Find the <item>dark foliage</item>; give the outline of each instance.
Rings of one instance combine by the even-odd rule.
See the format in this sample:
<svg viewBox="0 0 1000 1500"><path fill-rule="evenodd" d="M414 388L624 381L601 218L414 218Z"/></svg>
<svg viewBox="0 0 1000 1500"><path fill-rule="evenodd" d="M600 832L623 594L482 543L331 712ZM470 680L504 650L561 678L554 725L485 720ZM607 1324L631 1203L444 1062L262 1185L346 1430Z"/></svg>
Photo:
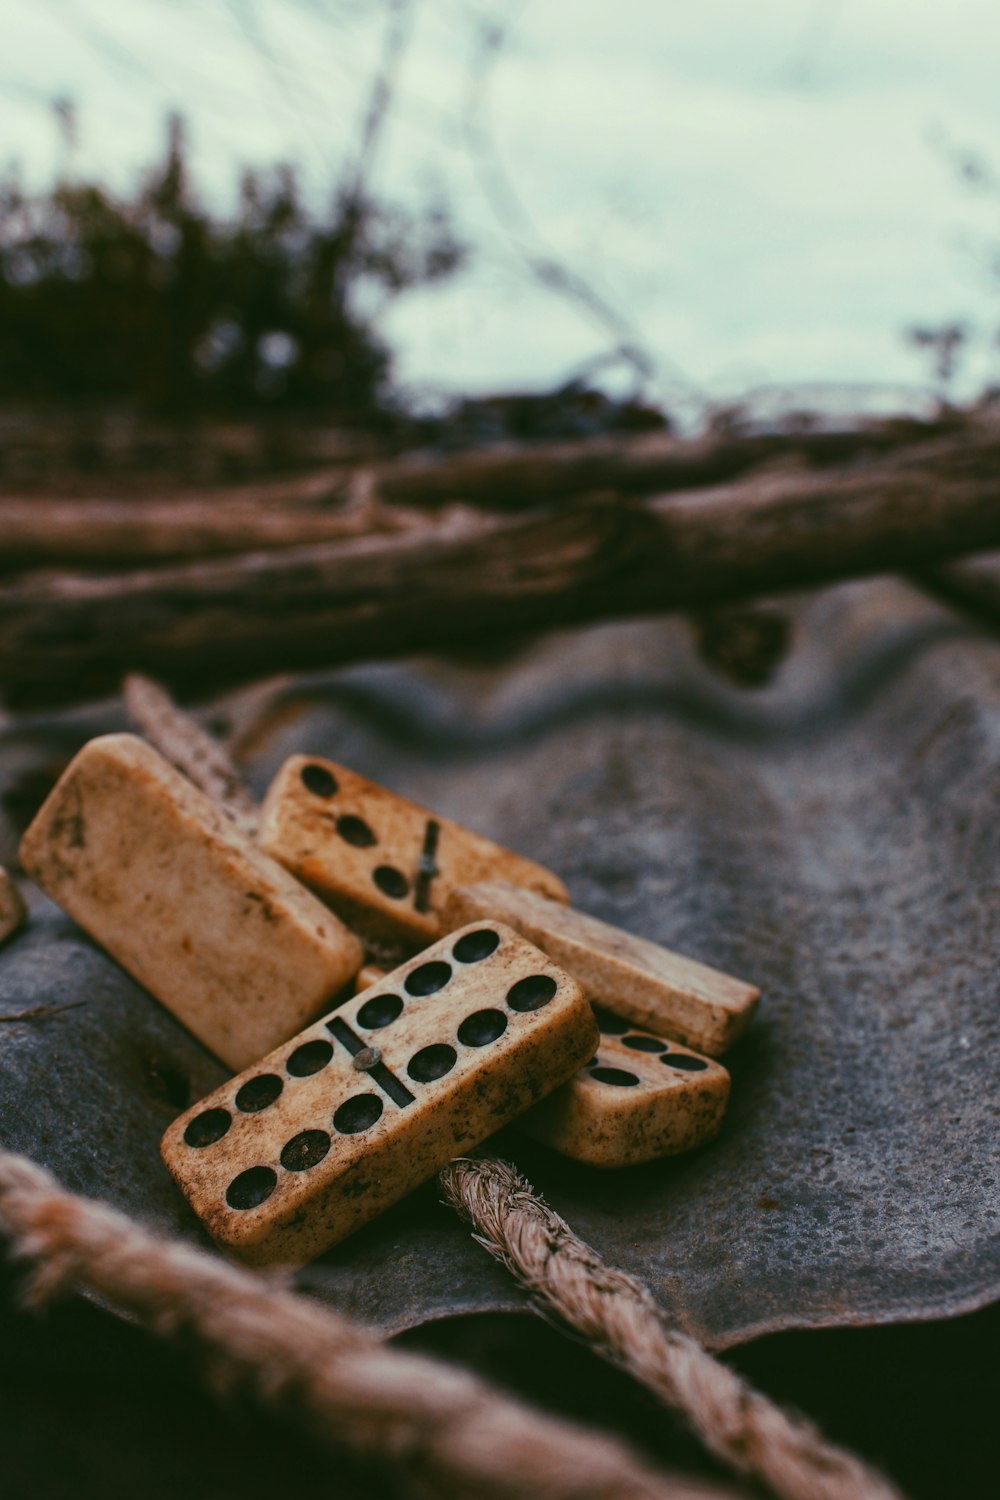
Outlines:
<svg viewBox="0 0 1000 1500"><path fill-rule="evenodd" d="M443 416L423 422L418 429L419 438L442 447L484 447L502 443L586 439L609 435L631 435L668 430L671 424L666 413L637 396L616 398L582 381L572 381L547 392L516 392L461 400L450 407Z"/></svg>
<svg viewBox="0 0 1000 1500"><path fill-rule="evenodd" d="M95 183L63 182L40 196L26 194L15 173L0 184L0 400L124 400L148 411L179 415L289 409L353 423L378 421L391 407L389 352L373 330L370 308L377 301L454 273L464 255L442 210L406 215L357 192L339 194L327 216L316 216L305 206L290 168L243 176L237 211L230 221L213 216L193 191L180 121L171 122L165 159L129 198L117 198Z"/></svg>

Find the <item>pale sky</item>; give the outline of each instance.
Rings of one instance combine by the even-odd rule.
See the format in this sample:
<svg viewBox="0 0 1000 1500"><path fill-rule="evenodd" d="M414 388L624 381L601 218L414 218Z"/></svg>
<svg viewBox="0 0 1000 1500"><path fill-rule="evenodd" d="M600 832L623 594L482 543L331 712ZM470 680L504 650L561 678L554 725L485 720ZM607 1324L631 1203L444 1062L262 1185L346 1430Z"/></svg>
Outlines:
<svg viewBox="0 0 1000 1500"><path fill-rule="evenodd" d="M902 340L905 326L957 319L985 328L962 383L966 394L1000 375L990 320L1000 325L1000 289L987 264L1000 232L1000 196L964 187L932 139L943 132L1000 164L1000 6L983 0L756 0L522 0L415 0L396 107L376 165L375 188L404 203L433 193L449 202L476 259L461 279L393 304L381 326L398 351L398 374L415 390L472 391L549 387L606 346L594 323L532 279L521 252L552 256L586 277L639 333L660 369L665 394L683 379L709 399L732 399L758 386L845 383L899 389L923 384L927 366ZM20 162L32 181L43 183L63 160L49 101L68 94L79 107L80 141L72 166L125 186L162 147L164 113L178 107L189 117L196 170L205 195L227 202L239 167L292 158L314 194L328 190L352 140L384 26L386 7L375 0L0 0L1 157ZM490 15L505 18L508 38L489 85L487 117L497 156L528 217L519 245L499 222L479 176L464 127L478 23Z"/></svg>

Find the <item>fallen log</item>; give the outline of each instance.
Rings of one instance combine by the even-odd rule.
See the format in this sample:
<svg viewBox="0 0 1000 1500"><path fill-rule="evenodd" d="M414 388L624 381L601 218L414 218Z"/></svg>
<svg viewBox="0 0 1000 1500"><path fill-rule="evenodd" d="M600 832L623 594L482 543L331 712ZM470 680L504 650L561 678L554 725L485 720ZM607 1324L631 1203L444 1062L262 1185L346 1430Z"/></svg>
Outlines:
<svg viewBox="0 0 1000 1500"><path fill-rule="evenodd" d="M221 488L115 497L0 496L0 574L36 567L118 568L297 546L419 525L423 511L437 512L462 501L485 510L522 512L569 502L605 489L626 496L677 490L742 477L770 462L787 471L827 467L836 460L868 463L880 452L900 468L959 478L993 473L1000 460L1000 442L986 417L949 417L936 423L888 422L837 432L711 434L690 441L667 437L616 439L470 452L451 456L418 455L350 469L343 467Z"/></svg>
<svg viewBox="0 0 1000 1500"><path fill-rule="evenodd" d="M985 417L949 414L934 423L899 419L835 431L710 432L693 439L660 434L638 438L608 437L573 442L503 446L442 455L433 451L336 466L220 487L134 488L131 494L0 495L0 536L5 544L0 563L6 567L96 556L106 545L108 559L197 556L196 537L205 537L204 553L231 551L243 510L258 524L259 545L286 545L295 527L265 518L277 510L335 515L347 507L360 489L388 506L437 510L458 501L501 511L530 510L601 489L638 496L732 482L769 463L821 469L895 455L955 468L995 439ZM304 530L298 541L320 540L325 522L317 522L314 535ZM191 527L191 544L184 542L185 528ZM93 528L93 545L85 536Z"/></svg>
<svg viewBox="0 0 1000 1500"><path fill-rule="evenodd" d="M885 571L908 571L1000 545L1000 480L927 478L921 469L884 465L858 474L763 476L741 484L628 503L613 495L515 521L464 513L409 532L104 576L59 574L23 579L0 587L0 676L12 700L86 694L111 687L127 669L156 673L186 693L274 672L413 653L494 639L497 634L671 610L688 610Z"/></svg>
<svg viewBox="0 0 1000 1500"><path fill-rule="evenodd" d="M932 596L953 609L969 616L993 632L1000 629L1000 554L995 553L951 565L924 567L912 575L912 580Z"/></svg>
<svg viewBox="0 0 1000 1500"><path fill-rule="evenodd" d="M209 498L166 501L0 499L0 571L70 563L107 568L128 564L186 559L287 547L403 529L420 521L420 514L374 504L348 504L326 509L283 503L265 504Z"/></svg>
<svg viewBox="0 0 1000 1500"><path fill-rule="evenodd" d="M694 439L658 434L637 438L607 437L582 441L475 449L443 457L436 453L412 454L375 465L372 470L380 498L389 503L431 508L458 500L504 511L525 509L590 490L613 489L622 494L649 494L732 482L769 462L796 462L808 468L822 469L891 454L901 449L937 449L949 460L982 429L989 429L988 419L948 413L934 423L909 419L864 423L850 429L752 432L712 431Z"/></svg>

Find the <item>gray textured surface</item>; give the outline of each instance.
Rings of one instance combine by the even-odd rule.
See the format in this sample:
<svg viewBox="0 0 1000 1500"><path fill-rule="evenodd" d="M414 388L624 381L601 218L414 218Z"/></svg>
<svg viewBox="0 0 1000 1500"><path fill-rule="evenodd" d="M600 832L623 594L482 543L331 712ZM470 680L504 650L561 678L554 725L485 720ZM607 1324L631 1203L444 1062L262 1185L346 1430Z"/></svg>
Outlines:
<svg viewBox="0 0 1000 1500"><path fill-rule="evenodd" d="M767 1329L938 1316L992 1301L1000 1281L997 1235L997 790L1000 783L1000 648L899 583L870 583L829 592L797 608L794 648L771 688L753 694L724 685L694 659L685 625L667 621L611 626L540 641L502 664L442 663L352 670L284 687L248 742L248 769L258 791L292 749L329 754L553 866L582 908L761 984L765 1000L752 1033L729 1057L735 1083L727 1126L716 1144L677 1160L610 1175L572 1165L509 1132L498 1144L610 1260L642 1275L683 1325L719 1346ZM2 1139L52 1167L63 1180L188 1235L200 1235L158 1161L157 1139L171 1116L222 1078L221 1069L67 920L39 898L30 930L0 953L0 1015L45 1002L85 1001L59 1017L0 1025ZM301 1275L301 1285L380 1325L396 1329L447 1314L524 1305L508 1281L426 1187ZM82 736L123 722L114 706L55 720L10 722L0 736L0 787L38 761L65 755Z"/></svg>

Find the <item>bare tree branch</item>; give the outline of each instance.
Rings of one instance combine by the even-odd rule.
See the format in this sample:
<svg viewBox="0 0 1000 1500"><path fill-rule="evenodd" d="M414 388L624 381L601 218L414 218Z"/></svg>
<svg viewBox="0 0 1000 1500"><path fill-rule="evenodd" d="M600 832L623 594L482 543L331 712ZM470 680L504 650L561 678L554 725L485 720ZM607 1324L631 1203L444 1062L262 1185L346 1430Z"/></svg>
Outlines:
<svg viewBox="0 0 1000 1500"><path fill-rule="evenodd" d="M470 515L405 533L104 577L48 576L0 587L0 674L13 695L80 694L111 686L126 669L146 670L192 690L276 672L409 653L493 638L499 633L670 610L704 609L738 599L878 572L916 570L969 552L1000 547L1000 499L994 459L977 473L939 471L893 459L859 472L760 476L732 486L690 491L630 505L613 496L510 522Z"/></svg>
<svg viewBox="0 0 1000 1500"><path fill-rule="evenodd" d="M480 21L462 124L466 145L484 195L504 233L516 249L533 278L546 289L571 302L612 341L611 349L600 358L614 357L632 368L639 381L646 382L655 376L659 363L627 318L582 275L564 263L546 245L505 168L488 122L489 88L495 68L505 45L510 22L493 19Z"/></svg>

